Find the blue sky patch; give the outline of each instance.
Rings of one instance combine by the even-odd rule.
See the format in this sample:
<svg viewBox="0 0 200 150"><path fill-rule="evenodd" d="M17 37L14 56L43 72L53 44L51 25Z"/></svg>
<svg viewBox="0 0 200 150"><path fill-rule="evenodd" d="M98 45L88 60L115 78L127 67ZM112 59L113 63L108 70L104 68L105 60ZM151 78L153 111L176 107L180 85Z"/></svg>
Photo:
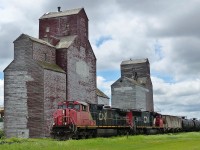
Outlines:
<svg viewBox="0 0 200 150"><path fill-rule="evenodd" d="M3 79L4 77L4 76L3 72L0 72L0 79Z"/></svg>
<svg viewBox="0 0 200 150"><path fill-rule="evenodd" d="M112 81L110 80L114 81L113 80L115 81L121 77L121 74L119 70L109 70L105 71L97 71L97 76L101 76L105 78L105 79L109 81L109 80Z"/></svg>
<svg viewBox="0 0 200 150"><path fill-rule="evenodd" d="M110 36L101 36L100 38L96 40L96 43L95 43L97 47L100 47L103 43L107 41L112 40L112 37Z"/></svg>
<svg viewBox="0 0 200 150"><path fill-rule="evenodd" d="M157 39L154 45L154 49L156 54L159 58L160 59L164 58L163 57L162 46Z"/></svg>
<svg viewBox="0 0 200 150"><path fill-rule="evenodd" d="M171 75L164 73L153 71L151 72L151 76L154 76L158 78L162 79L167 83L174 83L175 82L173 77Z"/></svg>

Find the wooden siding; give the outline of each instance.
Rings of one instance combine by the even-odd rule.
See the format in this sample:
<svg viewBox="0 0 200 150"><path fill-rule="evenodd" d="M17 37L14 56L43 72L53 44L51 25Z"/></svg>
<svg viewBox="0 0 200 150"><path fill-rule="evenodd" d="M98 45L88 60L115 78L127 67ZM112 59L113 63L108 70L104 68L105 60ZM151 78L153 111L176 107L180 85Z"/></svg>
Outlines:
<svg viewBox="0 0 200 150"><path fill-rule="evenodd" d="M88 19L85 13L84 9L83 9L77 14L73 14L64 16L60 16L51 18L41 18L39 21L39 38L42 39L48 39L49 42L53 44L52 41L54 37L58 38L71 35L77 35L80 37L81 41L81 43L85 43L86 40L87 42L88 36ZM49 28L49 31L47 31L47 28Z"/></svg>
<svg viewBox="0 0 200 150"><path fill-rule="evenodd" d="M108 98L97 96L98 104L102 104L107 106L111 105L108 103L110 102Z"/></svg>
<svg viewBox="0 0 200 150"><path fill-rule="evenodd" d="M56 14L57 17L49 17L41 18L39 22L39 38L44 39L50 42L52 41L52 37L59 40L63 42L63 38L67 40L66 36L78 36L72 40L68 39L71 45L65 48L63 46L62 49L57 49L56 54L56 62L66 73L66 85L67 89L66 90L67 100L78 100L86 102L97 103L96 88L96 59L88 39L88 19L83 8L75 14L71 14L64 16L60 16L58 11ZM48 32L46 29L49 27Z"/></svg>
<svg viewBox="0 0 200 150"><path fill-rule="evenodd" d="M96 88L96 59L88 39L88 20L84 10L82 8L78 14L66 16L51 18L40 19L39 30L39 39L34 38L24 34L20 35L14 42L14 59L10 65L4 70L5 80L4 93L5 91L5 132L7 137L17 136L18 137L47 137L49 136L52 123L52 112L56 109L58 101L69 100L79 100L93 103L97 103ZM65 43L66 36L70 36L75 35L71 41L67 41L68 47L64 48L63 45L57 49L53 46L57 45L60 40ZM48 43L40 39L45 39L50 43ZM48 32L47 27L49 27Z"/></svg>
<svg viewBox="0 0 200 150"><path fill-rule="evenodd" d="M139 80L142 78L145 78L145 82L141 83L142 86L144 86L144 88L148 89L148 92L146 94L146 106L144 108L149 111L154 111L153 93L153 88L150 75L150 65L148 59L140 59L144 61L138 62L134 60L132 61L126 61L128 62L127 64L125 60L121 65L121 78L126 77L140 81ZM135 72L137 73L137 77L135 77ZM141 82L137 82L139 83Z"/></svg>
<svg viewBox="0 0 200 150"><path fill-rule="evenodd" d="M138 85L131 82L125 78L121 79L120 77L120 79L115 82L115 83L111 85L112 98L111 102L111 106L116 108L129 109L139 109L146 110L146 93L149 91L143 87Z"/></svg>
<svg viewBox="0 0 200 150"><path fill-rule="evenodd" d="M57 108L57 106L58 102L66 100L66 74L52 71L50 70L44 70L44 127L45 137L49 137L50 135L50 131L52 127L53 123L53 113Z"/></svg>
<svg viewBox="0 0 200 150"><path fill-rule="evenodd" d="M65 73L56 72L48 70L43 69L43 67L38 64L36 60L41 60L38 55L42 55L39 50L43 51L44 45L39 43L37 44L31 41L27 38L22 37L15 42L15 60L4 70L5 76L5 128L6 136L9 137L15 136L20 137L42 137L49 136L49 127L52 122L52 112L56 109L58 100L56 99L59 95L63 98L62 100L66 98L65 91L66 93L66 77ZM52 47L44 47L51 62L55 62L55 48L53 51ZM53 90L54 88L56 92L49 91L48 89L53 87L48 87L48 85L54 85ZM48 101L52 96L56 97ZM34 54L34 57L30 55L28 54ZM47 110L49 114L45 114ZM23 56L17 56L21 54Z"/></svg>
<svg viewBox="0 0 200 150"><path fill-rule="evenodd" d="M78 48L74 46L72 46L68 49L67 54L67 71L66 69L67 77L67 99L70 100L78 100L86 102L95 103L97 104L96 89L96 60L92 52L92 49L87 49L83 47Z"/></svg>
<svg viewBox="0 0 200 150"><path fill-rule="evenodd" d="M33 42L33 59L39 61L44 61L48 63L54 63L55 65L56 61L56 52L55 48L42 44L35 42Z"/></svg>

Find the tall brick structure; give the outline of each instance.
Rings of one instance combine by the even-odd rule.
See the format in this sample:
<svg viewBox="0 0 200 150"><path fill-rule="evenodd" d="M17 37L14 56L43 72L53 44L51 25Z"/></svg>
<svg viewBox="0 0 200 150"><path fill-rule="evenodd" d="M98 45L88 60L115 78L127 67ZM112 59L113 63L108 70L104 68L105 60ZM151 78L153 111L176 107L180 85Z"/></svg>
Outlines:
<svg viewBox="0 0 200 150"><path fill-rule="evenodd" d="M113 107L123 108L136 109L141 109L147 111L152 111L154 110L153 103L153 88L150 76L150 65L148 59L134 59L136 60L131 60L123 61L121 64L121 78L111 85L112 99L111 103Z"/></svg>
<svg viewBox="0 0 200 150"><path fill-rule="evenodd" d="M21 34L14 42L14 59L8 67L4 71L4 95L5 117L4 124L6 136L10 137L14 136L19 137L48 137L50 134L50 130L53 122L52 115L53 111L56 109L58 101L67 100L78 100L93 103L97 103L96 92L96 59L89 41L88 38L88 18L83 8L80 8L61 12L61 11L44 14L39 20L39 39L29 36L25 34Z"/></svg>

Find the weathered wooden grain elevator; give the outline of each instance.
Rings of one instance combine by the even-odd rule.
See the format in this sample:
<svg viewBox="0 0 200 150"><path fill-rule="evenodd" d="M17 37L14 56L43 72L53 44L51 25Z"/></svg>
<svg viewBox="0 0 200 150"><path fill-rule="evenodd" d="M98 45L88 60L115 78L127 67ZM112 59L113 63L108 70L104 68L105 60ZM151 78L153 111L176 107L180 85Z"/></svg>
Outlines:
<svg viewBox="0 0 200 150"><path fill-rule="evenodd" d="M136 60L131 60L123 61L121 64L121 77L115 82L111 85L111 91L112 96L111 103L112 107L121 108L128 109L126 108L133 109L149 111L153 111L154 110L153 103L153 88L150 76L150 65L148 59L134 59Z"/></svg>
<svg viewBox="0 0 200 150"><path fill-rule="evenodd" d="M97 103L96 90L96 58L94 54L88 38L88 19L84 8L70 10L54 12L46 13L39 19L39 39L30 36L22 33L14 42L14 59L7 67L4 71L4 97L5 115L4 126L6 137L48 137L50 134L50 130L53 122L52 113L57 107L57 102L65 100L76 100L93 103Z"/></svg>

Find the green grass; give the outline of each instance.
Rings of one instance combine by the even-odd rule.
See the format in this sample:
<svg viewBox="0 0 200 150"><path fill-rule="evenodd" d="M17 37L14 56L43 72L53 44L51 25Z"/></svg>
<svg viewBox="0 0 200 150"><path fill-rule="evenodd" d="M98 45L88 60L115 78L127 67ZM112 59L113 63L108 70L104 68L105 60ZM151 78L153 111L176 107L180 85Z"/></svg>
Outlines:
<svg viewBox="0 0 200 150"><path fill-rule="evenodd" d="M137 136L121 137L104 138L100 138L81 140L55 141L57 140L49 139L16 139L18 138L4 139L0 140L0 150L135 150L190 150L200 150L200 132L192 132L190 133L171 134L159 135L152 135L148 136L142 135Z"/></svg>

